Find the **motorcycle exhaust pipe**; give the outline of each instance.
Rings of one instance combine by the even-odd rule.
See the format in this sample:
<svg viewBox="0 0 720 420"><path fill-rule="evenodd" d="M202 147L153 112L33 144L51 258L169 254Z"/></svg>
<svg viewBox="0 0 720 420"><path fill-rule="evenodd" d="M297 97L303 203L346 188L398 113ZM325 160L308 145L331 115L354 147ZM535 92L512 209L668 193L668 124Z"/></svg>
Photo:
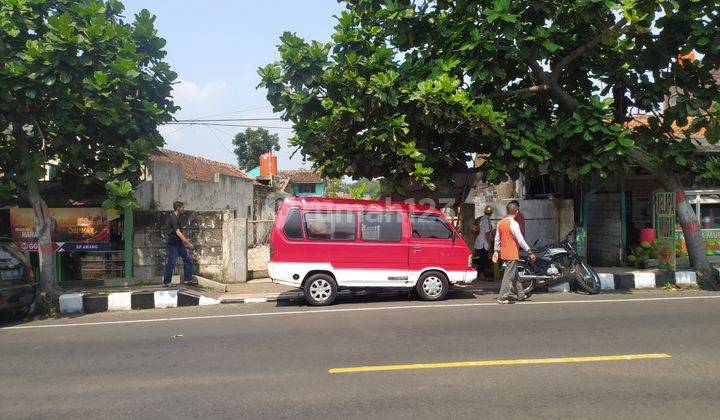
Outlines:
<svg viewBox="0 0 720 420"><path fill-rule="evenodd" d="M557 277L544 275L543 276L537 275L520 275L518 276L522 279L524 278L528 279L545 280L549 280L554 279Z"/></svg>

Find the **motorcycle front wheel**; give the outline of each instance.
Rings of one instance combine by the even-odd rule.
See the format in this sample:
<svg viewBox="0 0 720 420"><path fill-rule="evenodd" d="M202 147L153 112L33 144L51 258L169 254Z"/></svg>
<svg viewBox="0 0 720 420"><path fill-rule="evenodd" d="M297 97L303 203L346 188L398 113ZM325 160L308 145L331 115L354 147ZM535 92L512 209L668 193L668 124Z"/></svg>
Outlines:
<svg viewBox="0 0 720 420"><path fill-rule="evenodd" d="M574 269L578 287L589 294L596 294L600 292L601 288L601 283L600 278L596 271L586 263L583 260L575 263Z"/></svg>

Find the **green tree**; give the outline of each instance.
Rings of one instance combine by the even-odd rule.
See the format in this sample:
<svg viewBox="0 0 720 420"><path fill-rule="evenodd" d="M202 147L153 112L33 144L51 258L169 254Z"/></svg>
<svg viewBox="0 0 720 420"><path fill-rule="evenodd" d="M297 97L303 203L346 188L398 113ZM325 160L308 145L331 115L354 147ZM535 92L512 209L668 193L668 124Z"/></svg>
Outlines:
<svg viewBox="0 0 720 420"><path fill-rule="evenodd" d="M331 178L326 181L326 185L325 190L328 196L332 198L336 197L338 193L347 191L347 187L343 180L339 178Z"/></svg>
<svg viewBox="0 0 720 420"><path fill-rule="evenodd" d="M381 186L379 180L370 180L366 178L361 178L358 180L354 181L347 185L348 192L351 192L351 190L358 190L358 188L362 187L361 194L360 198L377 199L380 197L381 191Z"/></svg>
<svg viewBox="0 0 720 420"><path fill-rule="evenodd" d="M283 34L279 48L281 60L258 70L271 105L294 125L295 135L290 142L329 176L384 177L397 185L404 176L430 186L464 165L472 152L486 157L481 173L490 182L523 172L534 174L542 168L574 180L593 177L604 178L636 164L653 172L668 190L677 191L679 220L683 227L692 263L705 287L718 287L704 252L696 217L683 195L681 185L688 185L713 162L693 160L697 148L690 135L703 130L708 141L715 144L720 136L720 91L710 72L720 64L720 4L711 0L624 1L602 0L555 1L517 0L469 1L351 0L339 17L332 43L307 42L290 33ZM677 60L680 55L698 51L700 60ZM677 103L662 105L671 91L677 92ZM639 113L651 116L639 124L631 124ZM674 127L684 128L680 137Z"/></svg>
<svg viewBox="0 0 720 420"><path fill-rule="evenodd" d="M50 213L40 193L38 180L44 173L43 164L52 159L58 159L60 176L92 182L104 182L109 196L105 204L110 207L133 206L133 187L148 156L164 143L156 127L168 121L176 109L171 100L172 83L176 77L165 60L165 40L157 36L153 16L146 10L139 12L131 23L122 18L123 6L118 0L101 1L97 0L5 0L0 3L0 165L3 175L0 179L0 192L6 195L26 198L34 209L37 228L41 274L40 301L45 304L57 293L51 262Z"/></svg>
<svg viewBox="0 0 720 420"><path fill-rule="evenodd" d="M277 134L272 134L267 130L263 128L254 129L248 127L244 132L240 132L233 138L233 143L238 161L239 168L245 170L250 170L259 166L259 158L261 154L280 150L279 138Z"/></svg>

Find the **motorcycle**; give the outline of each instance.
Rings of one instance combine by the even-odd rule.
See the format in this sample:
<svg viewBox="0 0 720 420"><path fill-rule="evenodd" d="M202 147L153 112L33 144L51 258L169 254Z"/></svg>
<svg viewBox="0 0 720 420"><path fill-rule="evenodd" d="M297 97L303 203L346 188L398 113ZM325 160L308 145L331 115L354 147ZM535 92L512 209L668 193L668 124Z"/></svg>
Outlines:
<svg viewBox="0 0 720 420"><path fill-rule="evenodd" d="M578 287L589 294L598 294L602 288L600 278L596 271L578 256L573 245L573 240L575 236L575 230L572 230L561 242L544 246L535 249L536 241L532 248L537 258L534 264L526 255L522 256L518 264L518 274L523 290L526 294L532 291L538 282L542 282L546 284L560 280L575 281Z"/></svg>

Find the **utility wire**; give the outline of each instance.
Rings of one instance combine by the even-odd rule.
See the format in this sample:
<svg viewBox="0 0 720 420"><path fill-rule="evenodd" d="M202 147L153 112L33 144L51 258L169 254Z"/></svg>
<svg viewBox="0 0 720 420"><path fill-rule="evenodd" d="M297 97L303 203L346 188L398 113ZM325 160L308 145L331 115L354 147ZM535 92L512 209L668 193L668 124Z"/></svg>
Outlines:
<svg viewBox="0 0 720 420"><path fill-rule="evenodd" d="M263 117L259 118L240 118L218 119L199 119L177 120L172 121L175 123L188 123L193 122L191 123L200 122L230 122L253 121L281 121L282 119L278 117Z"/></svg>
<svg viewBox="0 0 720 420"><path fill-rule="evenodd" d="M228 148L220 139L213 128L214 127L208 127L218 142L228 153L233 154L235 153L229 149Z"/></svg>
<svg viewBox="0 0 720 420"><path fill-rule="evenodd" d="M229 112L198 117L196 118L198 119L209 118L228 115L245 112L270 108L273 106L267 105L264 106L256 107Z"/></svg>
<svg viewBox="0 0 720 420"><path fill-rule="evenodd" d="M212 126L227 127L255 128L276 129L285 129L292 130L292 127L272 126L255 125L237 124L222 123L208 122L170 122L166 124L182 125L180 126L187 125Z"/></svg>

